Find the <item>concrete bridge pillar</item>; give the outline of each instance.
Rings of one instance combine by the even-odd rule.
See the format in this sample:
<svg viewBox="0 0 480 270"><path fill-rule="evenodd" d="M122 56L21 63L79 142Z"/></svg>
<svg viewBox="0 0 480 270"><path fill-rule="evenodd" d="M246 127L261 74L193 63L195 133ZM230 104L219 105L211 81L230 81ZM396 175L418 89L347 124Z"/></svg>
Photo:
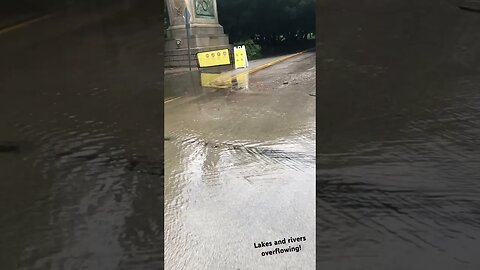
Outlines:
<svg viewBox="0 0 480 270"><path fill-rule="evenodd" d="M216 0L166 0L170 25L166 32L167 36L165 40L165 67L172 67L188 66L188 55L185 22L183 17L185 6L191 14L191 22L190 41L192 66L197 66L196 54L203 51L230 48L228 36L224 32L223 27L219 24L218 19L217 5Z"/></svg>

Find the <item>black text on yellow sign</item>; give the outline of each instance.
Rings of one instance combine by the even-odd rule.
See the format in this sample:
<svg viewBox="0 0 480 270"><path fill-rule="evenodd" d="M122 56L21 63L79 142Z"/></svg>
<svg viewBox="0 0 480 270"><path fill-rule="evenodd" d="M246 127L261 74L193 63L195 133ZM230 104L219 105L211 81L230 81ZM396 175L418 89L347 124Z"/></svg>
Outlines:
<svg viewBox="0 0 480 270"><path fill-rule="evenodd" d="M230 64L230 60L229 49L221 49L223 50L218 50L205 52L201 52L197 54L198 61L199 63L199 67L208 67L226 65Z"/></svg>
<svg viewBox="0 0 480 270"><path fill-rule="evenodd" d="M246 51L246 49L244 45L242 46L235 46L234 49L234 56L235 60L234 61L235 65L235 69L248 67L248 61Z"/></svg>

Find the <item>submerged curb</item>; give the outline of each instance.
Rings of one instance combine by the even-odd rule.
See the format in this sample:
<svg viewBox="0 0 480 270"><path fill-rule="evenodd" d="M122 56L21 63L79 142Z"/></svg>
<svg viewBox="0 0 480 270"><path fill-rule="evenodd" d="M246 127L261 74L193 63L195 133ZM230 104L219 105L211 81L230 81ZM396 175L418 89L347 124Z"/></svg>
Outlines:
<svg viewBox="0 0 480 270"><path fill-rule="evenodd" d="M282 62L289 59L307 52L314 50L314 48L304 50L297 53L292 54L288 55L276 60L259 66L241 73L229 76L219 76L222 77L218 80L213 81L212 84L215 85L219 86L218 88L222 89L222 88L226 89L228 87L222 87L226 85L227 85L233 80L238 79L238 77L245 76L245 75L254 73L267 68L274 65ZM181 96L178 96L164 101L164 104L168 103L177 99L181 98Z"/></svg>
<svg viewBox="0 0 480 270"><path fill-rule="evenodd" d="M247 74L251 74L267 68L274 65L289 59L296 56L300 55L304 53L312 50L313 49L308 49L303 51L285 56L281 58L271 62L261 65L260 66L235 75L230 76L227 78L213 82L213 83L217 83L220 85L224 85L224 84Z"/></svg>

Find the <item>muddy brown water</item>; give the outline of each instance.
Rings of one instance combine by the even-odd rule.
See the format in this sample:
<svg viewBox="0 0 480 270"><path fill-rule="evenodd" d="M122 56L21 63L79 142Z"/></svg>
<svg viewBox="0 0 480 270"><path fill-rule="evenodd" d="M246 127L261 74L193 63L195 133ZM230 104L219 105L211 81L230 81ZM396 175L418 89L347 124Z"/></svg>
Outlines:
<svg viewBox="0 0 480 270"><path fill-rule="evenodd" d="M447 1L371 1L360 4L322 1L318 29L324 30L317 46L317 120L302 112L310 110L288 110L290 104L309 102L289 87L296 84L283 85L284 78L274 77L282 70L288 72L288 66L249 79L253 89L248 95L217 93L191 103L188 112L195 116L188 120L210 119L213 124L206 130L201 122L188 122L186 130L175 124L166 145L171 157L168 176L176 180L166 187L166 238L171 245L166 254L196 267L200 261L212 266L225 266L224 255L240 265L257 254L252 243L276 238L306 236L307 241L299 256L305 269L313 265L311 244L314 202L311 185L315 139L315 121L317 130L316 263L320 269L479 269L480 232L479 171L480 163L479 32L480 18L477 13L462 11ZM65 16L0 36L1 57L0 70L0 211L0 265L7 269L156 269L162 264L163 200L160 196L162 132L159 126L162 77L155 57L159 57L158 18L148 11L138 11L126 20L100 12ZM312 98L310 65L298 62L294 70L305 95ZM266 267L270 263L287 263L286 257L272 257L272 261L254 260L249 263ZM286 95L273 99L265 93L275 88L286 90ZM225 108L232 117L227 120L245 125L224 125ZM250 109L244 119L232 116L245 107ZM278 127L274 119L283 117L290 124ZM198 255L207 260L194 260Z"/></svg>
<svg viewBox="0 0 480 270"><path fill-rule="evenodd" d="M159 269L163 264L163 204L161 183L163 176L162 162L161 91L162 80L160 55L162 45L157 12L144 6L143 5L103 7L87 11L75 10L63 11L49 19L0 35L0 204L0 264L2 269Z"/></svg>
<svg viewBox="0 0 480 270"><path fill-rule="evenodd" d="M373 1L358 3L331 1L321 1L317 27L324 30L317 44L318 68L317 85L318 113L317 126L317 269L479 269L480 261L476 251L480 249L480 118L480 14L461 10L449 1Z"/></svg>
<svg viewBox="0 0 480 270"><path fill-rule="evenodd" d="M315 98L310 95L315 88L315 53L309 52L253 74L247 79L239 79L238 85L233 84L231 88L211 89L192 84L192 80L176 80L174 84L165 85L190 90L181 97L165 105L165 166L165 269L315 269L315 194ZM286 239L303 237L305 241L288 243ZM293 250L293 252L274 253L275 248ZM262 242L272 242L272 246L255 247ZM285 244L274 245L275 241L285 239ZM272 250L272 255L261 255ZM191 76L201 76L195 73Z"/></svg>

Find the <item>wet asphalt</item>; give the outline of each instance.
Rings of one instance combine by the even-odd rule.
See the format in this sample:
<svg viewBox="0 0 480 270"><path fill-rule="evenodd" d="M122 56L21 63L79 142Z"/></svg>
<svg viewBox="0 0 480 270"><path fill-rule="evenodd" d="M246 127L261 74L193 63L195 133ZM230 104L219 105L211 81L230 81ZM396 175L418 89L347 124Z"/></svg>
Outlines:
<svg viewBox="0 0 480 270"><path fill-rule="evenodd" d="M162 147L162 63L160 58L162 49L159 8L132 1L123 1L113 6L86 6L56 11L51 18L0 35L0 221L0 264L2 269L160 269L163 264L163 248Z"/></svg>
<svg viewBox="0 0 480 270"><path fill-rule="evenodd" d="M459 9L453 1L379 1L373 0L352 2L323 0L318 3L317 22L317 196L317 269L479 269L480 231L480 36L480 13Z"/></svg>
<svg viewBox="0 0 480 270"><path fill-rule="evenodd" d="M315 53L309 52L252 74L240 86L221 89L200 87L196 82L194 72L192 80L177 80L177 84L169 84L167 75L165 84L192 91L183 92L182 97L165 104L165 269L315 269L315 178ZM256 243L280 240L305 236L306 241L269 247L255 248ZM286 253L263 256L261 252L301 245L299 252Z"/></svg>
<svg viewBox="0 0 480 270"><path fill-rule="evenodd" d="M479 269L480 229L480 150L479 146L480 125L480 13L456 7L458 0L388 1L372 0L353 2L323 0L318 2L317 23L316 84L313 56L308 54L249 76L247 89L207 89L199 87L199 79L189 80L194 87L164 93L186 96L165 105L166 166L165 213L166 269L238 266L240 268L269 269L272 264L290 269L312 269L316 245L316 269ZM111 9L69 10L25 28L0 35L0 232L0 265L5 269L156 269L163 267L163 233L162 162L161 93L163 82L161 60L162 44L157 10L125 1ZM300 253L262 257L252 243L306 235ZM316 166L316 211L312 192ZM316 230L311 226L316 212Z"/></svg>

